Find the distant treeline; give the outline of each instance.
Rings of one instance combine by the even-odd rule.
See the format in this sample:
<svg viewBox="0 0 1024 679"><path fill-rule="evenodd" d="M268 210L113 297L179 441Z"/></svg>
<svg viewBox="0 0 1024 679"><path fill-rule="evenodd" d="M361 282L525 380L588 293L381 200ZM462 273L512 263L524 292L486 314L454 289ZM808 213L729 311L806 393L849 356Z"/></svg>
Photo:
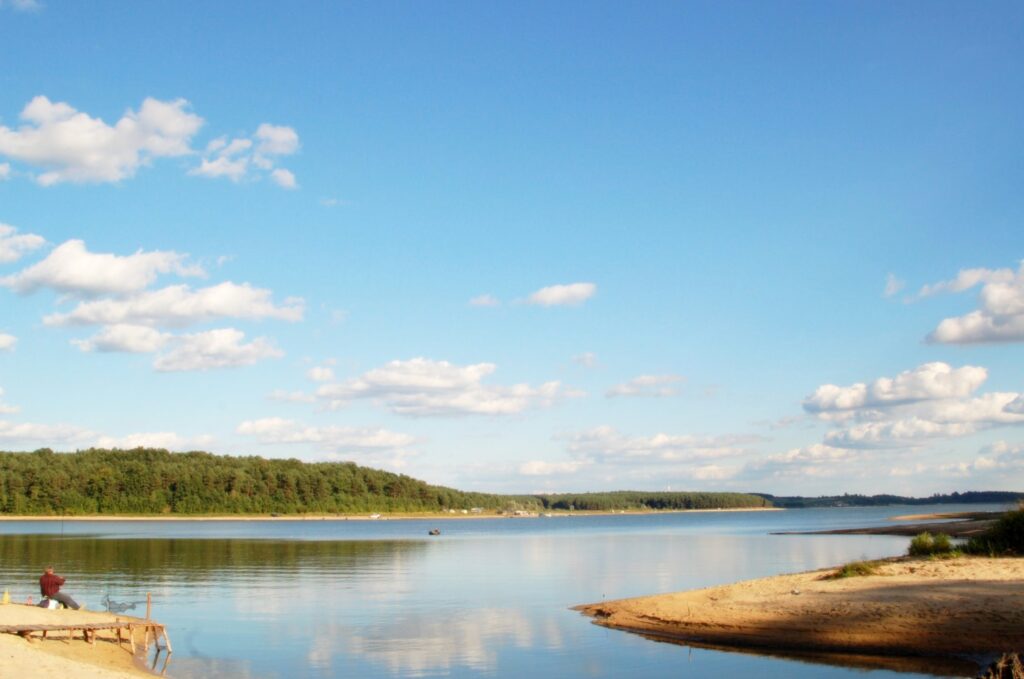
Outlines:
<svg viewBox="0 0 1024 679"><path fill-rule="evenodd" d="M750 494L723 492L659 492L615 491L617 492L542 495L536 496L546 509L607 511L614 510L673 510L771 507L772 503L766 497Z"/></svg>
<svg viewBox="0 0 1024 679"><path fill-rule="evenodd" d="M467 492L432 485L410 477L347 463L306 463L292 459L220 456L203 452L171 453L163 449L141 449L127 450L94 449L65 454L43 449L31 453L0 452L0 513L20 515L161 514L191 515L220 514L411 512L472 509L541 511L548 510L702 509L770 506L764 497L734 493L659 493L625 492L560 495L504 495Z"/></svg>
<svg viewBox="0 0 1024 679"><path fill-rule="evenodd" d="M810 497L791 496L787 497L767 494L756 494L771 502L775 507L788 508L862 506L905 505L954 504L984 503L991 504L1010 504L1024 500L1024 493L1001 491L969 491L964 493L936 494L928 497L918 498L883 494L868 496L855 494L851 495Z"/></svg>

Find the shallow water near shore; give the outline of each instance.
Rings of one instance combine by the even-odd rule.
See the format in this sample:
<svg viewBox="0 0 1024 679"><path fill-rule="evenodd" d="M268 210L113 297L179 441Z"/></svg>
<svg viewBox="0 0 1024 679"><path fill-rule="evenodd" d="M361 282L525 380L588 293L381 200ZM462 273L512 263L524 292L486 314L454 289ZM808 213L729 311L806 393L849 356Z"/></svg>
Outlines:
<svg viewBox="0 0 1024 679"><path fill-rule="evenodd" d="M958 671L941 665L910 673L866 667L854 659L784 658L657 643L639 636L598 627L569 607L582 603L696 588L904 553L909 537L838 535L768 535L776 531L815 530L887 524L890 516L936 512L997 510L999 506L929 506L790 510L778 512L689 513L437 521L442 536L426 535L434 525L421 520L348 521L72 522L0 522L0 586L9 588L15 601L38 595L36 579L50 561L68 581L63 589L91 608L104 609L103 598L137 606L127 614L144 615L146 592L152 592L155 618L168 625L174 651L167 674L180 679L207 677L516 677L526 675L572 677L670 676L843 677L899 677L956 675Z"/></svg>

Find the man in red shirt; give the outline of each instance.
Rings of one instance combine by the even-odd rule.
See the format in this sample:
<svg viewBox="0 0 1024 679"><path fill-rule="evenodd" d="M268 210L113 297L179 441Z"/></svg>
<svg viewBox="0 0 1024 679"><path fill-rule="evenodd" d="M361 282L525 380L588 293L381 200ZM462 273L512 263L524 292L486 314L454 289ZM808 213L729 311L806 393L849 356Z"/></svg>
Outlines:
<svg viewBox="0 0 1024 679"><path fill-rule="evenodd" d="M39 580L41 595L45 598L53 599L63 604L68 608L79 609L79 605L70 596L59 591L60 587L65 583L65 579L54 574L52 566L47 566L44 573Z"/></svg>

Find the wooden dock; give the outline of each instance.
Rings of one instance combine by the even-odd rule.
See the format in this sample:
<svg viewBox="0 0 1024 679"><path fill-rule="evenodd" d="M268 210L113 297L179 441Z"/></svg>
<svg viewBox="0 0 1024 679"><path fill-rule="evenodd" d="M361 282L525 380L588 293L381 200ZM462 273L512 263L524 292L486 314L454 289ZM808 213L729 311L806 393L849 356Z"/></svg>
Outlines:
<svg viewBox="0 0 1024 679"><path fill-rule="evenodd" d="M41 633L42 638L47 638L49 633L62 636L65 643L69 643L79 632L85 642L94 645L99 632L111 632L110 640L123 647L126 642L131 653L135 655L137 651L136 635L141 633L143 650L148 655L151 639L156 651L152 664L154 672L161 653L166 652L162 672L166 672L172 650L171 643L165 626L159 623L135 619L131 620L110 622L67 624L58 625L48 624L0 625L0 633L17 634L29 640L36 633Z"/></svg>

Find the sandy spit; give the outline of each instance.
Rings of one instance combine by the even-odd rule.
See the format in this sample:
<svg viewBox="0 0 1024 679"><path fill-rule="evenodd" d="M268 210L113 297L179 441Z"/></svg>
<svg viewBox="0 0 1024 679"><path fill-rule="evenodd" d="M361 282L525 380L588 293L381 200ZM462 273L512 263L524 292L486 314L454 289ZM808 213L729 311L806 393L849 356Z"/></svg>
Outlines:
<svg viewBox="0 0 1024 679"><path fill-rule="evenodd" d="M51 633L45 641L37 631L29 641L17 634L0 633L0 676L25 678L44 677L73 677L77 679L135 679L154 676L142 668L141 660L132 656L127 645L120 647L111 638L111 633L100 632L94 645L87 644L79 633L69 642L64 634ZM65 610L50 610L14 603L0 606L0 625L28 625L41 624L68 625L80 623L113 622L119 620L139 620L132 617L101 612Z"/></svg>
<svg viewBox="0 0 1024 679"><path fill-rule="evenodd" d="M755 648L766 652L779 651L856 654L884 656L962 656L983 657L989 654L1024 649L1024 558L998 558L965 557L947 560L898 558L881 563L877 575L823 580L832 570L778 576L698 590L590 604L576 607L602 626L731 648Z"/></svg>

